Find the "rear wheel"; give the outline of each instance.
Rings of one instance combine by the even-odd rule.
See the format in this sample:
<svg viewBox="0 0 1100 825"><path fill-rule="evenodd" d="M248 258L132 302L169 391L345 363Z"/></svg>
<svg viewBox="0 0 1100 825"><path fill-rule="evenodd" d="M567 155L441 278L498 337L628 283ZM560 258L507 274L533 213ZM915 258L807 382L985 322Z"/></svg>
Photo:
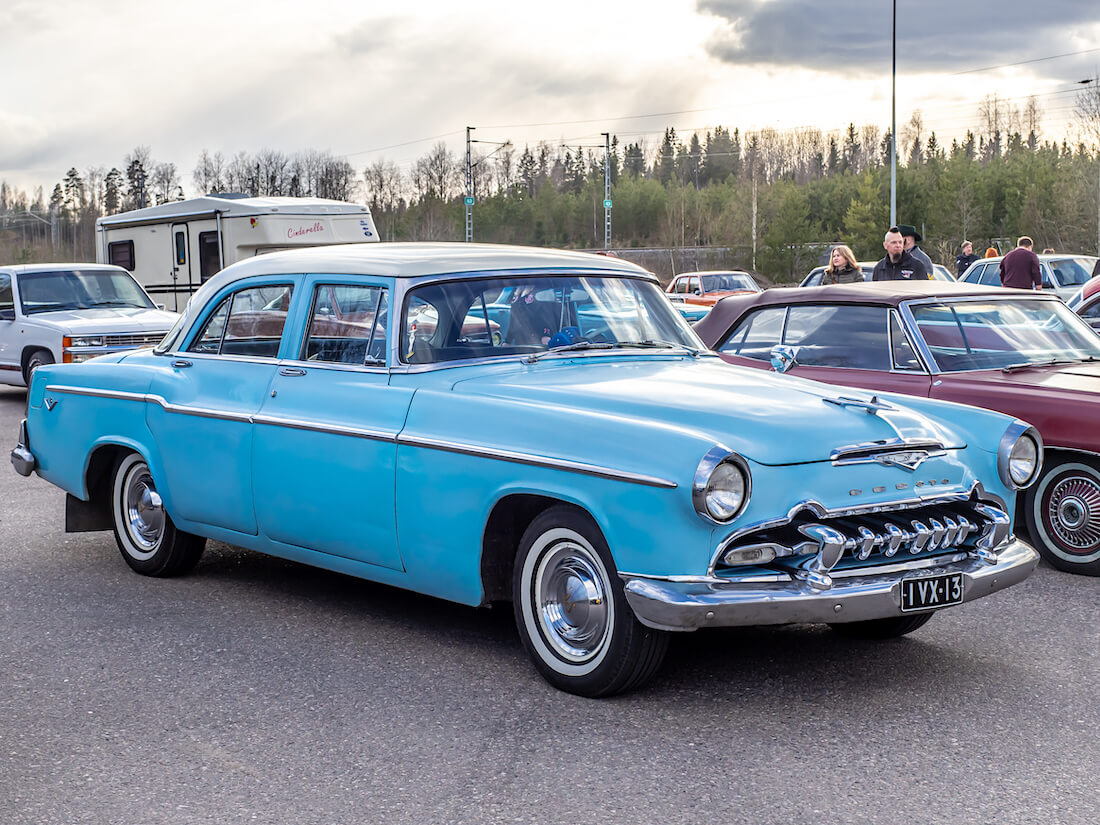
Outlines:
<svg viewBox="0 0 1100 825"><path fill-rule="evenodd" d="M1047 562L1056 568L1068 572L1100 577L1100 464L1091 458L1075 457L1046 467L1039 479L1024 495L1024 509L1027 526L1036 548Z"/></svg>
<svg viewBox="0 0 1100 825"><path fill-rule="evenodd" d="M932 612L880 619L846 623L831 624L830 628L840 634L853 638L876 640L895 638L911 633L926 624L932 617Z"/></svg>
<svg viewBox="0 0 1100 825"><path fill-rule="evenodd" d="M656 672L668 647L667 633L642 626L627 604L623 586L601 532L586 513L570 506L554 506L538 516L525 532L519 546L513 576L513 600L516 623L525 648L538 671L548 682L564 691L588 697L608 696L638 687Z"/></svg>
<svg viewBox="0 0 1100 825"><path fill-rule="evenodd" d="M113 526L116 542L125 561L134 571L149 576L164 577L183 574L191 570L200 559L205 545L205 538L178 530L164 509L162 501L145 460L137 453L129 453L122 458L116 466L113 476L111 501Z"/></svg>

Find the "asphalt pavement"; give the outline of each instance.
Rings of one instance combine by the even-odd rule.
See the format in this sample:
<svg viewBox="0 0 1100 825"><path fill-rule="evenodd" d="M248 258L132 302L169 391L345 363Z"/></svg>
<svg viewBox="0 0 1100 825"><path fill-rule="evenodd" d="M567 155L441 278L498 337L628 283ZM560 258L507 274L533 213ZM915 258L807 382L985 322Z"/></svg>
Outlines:
<svg viewBox="0 0 1100 825"><path fill-rule="evenodd" d="M607 700L588 700L558 692L543 682L526 659L508 611L476 610L213 543L192 575L166 581L138 576L125 567L110 533L64 534L63 493L40 479L19 477L6 461L26 402L23 390L0 388L0 779L0 824L11 825L250 823L320 825L425 823L967 823L1093 825L1100 821L1100 579L1065 575L1042 564L1028 581L1001 594L942 612L910 637L884 642L850 641L819 625L703 631L676 637L661 673L640 692Z"/></svg>

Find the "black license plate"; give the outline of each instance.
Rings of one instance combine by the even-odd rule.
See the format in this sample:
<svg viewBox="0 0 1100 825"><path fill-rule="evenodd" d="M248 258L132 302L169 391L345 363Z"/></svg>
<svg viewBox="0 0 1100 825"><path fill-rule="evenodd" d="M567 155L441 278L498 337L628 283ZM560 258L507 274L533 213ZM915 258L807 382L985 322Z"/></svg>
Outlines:
<svg viewBox="0 0 1100 825"><path fill-rule="evenodd" d="M960 572L934 576L904 578L901 583L901 608L903 612L936 608L963 603L963 576Z"/></svg>

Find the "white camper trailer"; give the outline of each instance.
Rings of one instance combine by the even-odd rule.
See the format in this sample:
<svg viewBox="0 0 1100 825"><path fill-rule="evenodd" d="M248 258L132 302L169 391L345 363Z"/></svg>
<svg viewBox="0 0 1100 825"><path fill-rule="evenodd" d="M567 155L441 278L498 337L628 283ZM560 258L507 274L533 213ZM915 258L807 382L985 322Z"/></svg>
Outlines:
<svg viewBox="0 0 1100 825"><path fill-rule="evenodd" d="M220 269L241 259L263 253L297 247L377 241L378 236L370 211L365 205L314 198L272 197L248 197L237 195L210 195L102 217L97 220L97 262L117 265L131 271L155 300L171 310L181 311L191 293Z"/></svg>

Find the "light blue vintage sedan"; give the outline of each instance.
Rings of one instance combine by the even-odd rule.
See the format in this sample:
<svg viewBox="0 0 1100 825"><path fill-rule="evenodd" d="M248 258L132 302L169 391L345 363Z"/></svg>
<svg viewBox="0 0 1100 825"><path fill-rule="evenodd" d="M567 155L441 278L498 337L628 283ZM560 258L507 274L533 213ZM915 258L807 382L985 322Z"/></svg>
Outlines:
<svg viewBox="0 0 1100 825"><path fill-rule="evenodd" d="M137 572L159 577L194 568L208 538L471 605L512 601L521 639L539 672L558 688L588 696L608 695L638 686L659 668L671 630L816 621L864 638L899 636L920 627L940 608L977 599L1019 582L1033 570L1038 556L1011 533L1014 494L1036 478L1042 447L1036 431L1021 421L972 407L844 389L727 365L705 348L660 291L656 277L622 260L577 253L479 245L381 244L276 253L233 265L203 285L159 347L36 370L12 463L24 476L34 472L67 492L67 530L113 530L124 560Z"/></svg>

